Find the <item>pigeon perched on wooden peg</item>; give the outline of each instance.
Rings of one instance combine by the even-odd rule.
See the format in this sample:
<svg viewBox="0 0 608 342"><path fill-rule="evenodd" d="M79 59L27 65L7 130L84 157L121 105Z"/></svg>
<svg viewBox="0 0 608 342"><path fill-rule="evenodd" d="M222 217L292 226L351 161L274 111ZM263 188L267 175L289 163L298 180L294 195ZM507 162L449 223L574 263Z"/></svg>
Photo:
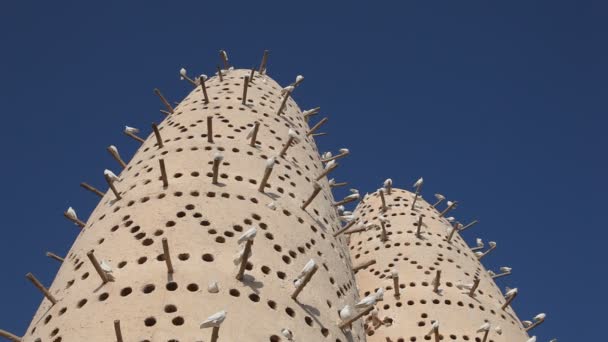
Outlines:
<svg viewBox="0 0 608 342"><path fill-rule="evenodd" d="M248 133L246 137L246 139L250 139L250 141L249 145L253 147L257 146L256 145L256 143L257 135L259 130L260 124L257 120L256 122L255 120L254 125Z"/></svg>
<svg viewBox="0 0 608 342"><path fill-rule="evenodd" d="M276 157L272 157L267 160L265 168L263 177L258 188L258 191L263 193L265 192L265 188L267 184L268 180L276 162Z"/></svg>
<svg viewBox="0 0 608 342"><path fill-rule="evenodd" d="M277 209L277 206L275 202L273 201L269 203L265 206L267 207L272 210L273 210L273 211Z"/></svg>
<svg viewBox="0 0 608 342"><path fill-rule="evenodd" d="M107 169L105 170L104 171L104 177L110 188L114 194L117 200L121 200L121 196L114 184L116 182L120 182L120 179L111 171Z"/></svg>
<svg viewBox="0 0 608 342"><path fill-rule="evenodd" d="M2 337L12 342L22 342L22 338L7 331L0 329L0 337Z"/></svg>
<svg viewBox="0 0 608 342"><path fill-rule="evenodd" d="M208 317L200 326L201 329L209 328L213 328L212 331L211 342L217 342L219 339L219 330L221 325L224 321L226 317L227 313L224 309Z"/></svg>
<svg viewBox="0 0 608 342"><path fill-rule="evenodd" d="M227 52L225 50L221 50L219 51L220 57L221 59L225 70L228 70L230 67L229 63L228 58Z"/></svg>
<svg viewBox="0 0 608 342"><path fill-rule="evenodd" d="M338 163L335 162L335 161L331 161L325 165L323 171L317 176L315 180L318 181L327 175L336 168L338 167Z"/></svg>
<svg viewBox="0 0 608 342"><path fill-rule="evenodd" d="M204 104L208 104L209 102L209 97L207 91L206 80L208 79L207 75L203 74L201 75L200 75L198 79L200 84L203 95L203 100Z"/></svg>
<svg viewBox="0 0 608 342"><path fill-rule="evenodd" d="M484 248L484 243L482 239L480 238L476 238L476 247L471 247L470 250L474 252L477 251L478 251Z"/></svg>
<svg viewBox="0 0 608 342"><path fill-rule="evenodd" d="M140 131L139 129L133 127L127 126L126 125L123 131L124 134L141 143L144 143L145 140L137 135Z"/></svg>
<svg viewBox="0 0 608 342"><path fill-rule="evenodd" d="M303 81L304 80L304 76L300 75L297 75L295 81L289 85L292 86L295 88L299 86Z"/></svg>
<svg viewBox="0 0 608 342"><path fill-rule="evenodd" d="M517 296L518 294L518 289L516 288L512 288L514 289L509 289L505 294L505 299L506 299L505 303L501 306L501 309L504 310L510 305Z"/></svg>
<svg viewBox="0 0 608 342"><path fill-rule="evenodd" d="M207 289L209 293L219 293L219 285L217 281L210 281L208 285Z"/></svg>
<svg viewBox="0 0 608 342"><path fill-rule="evenodd" d="M458 204L458 202L456 201L447 201L447 206L445 210L440 213L439 217L444 217L445 215L446 214L453 209L455 209Z"/></svg>
<svg viewBox="0 0 608 342"><path fill-rule="evenodd" d="M312 276L318 271L318 266L313 259L310 259L296 278L294 282L296 285L296 289L291 296L292 300L297 300L297 297L299 294L309 282L312 278Z"/></svg>
<svg viewBox="0 0 608 342"><path fill-rule="evenodd" d="M350 153L349 149L345 148L342 148L338 150L340 153L336 155L335 156L330 153L332 152L325 152L327 153L323 156L321 161L324 163L329 162L333 160L339 159L344 157L350 154Z"/></svg>
<svg viewBox="0 0 608 342"><path fill-rule="evenodd" d="M293 339L294 335L292 331L288 329L284 328L282 329L281 330L281 334L289 341L294 341Z"/></svg>
<svg viewBox="0 0 608 342"><path fill-rule="evenodd" d="M432 335L434 335L435 342L440 342L439 325L439 321L435 320L433 320L431 324L431 330L425 336L429 337Z"/></svg>
<svg viewBox="0 0 608 342"><path fill-rule="evenodd" d="M544 322L546 318L546 314L544 313L540 313L534 317L533 320L535 322L525 328L526 333L527 332L535 328Z"/></svg>
<svg viewBox="0 0 608 342"><path fill-rule="evenodd" d="M217 151L214 155L213 159L212 174L213 172L212 183L217 185L218 183L219 171L219 167L224 158L220 151Z"/></svg>
<svg viewBox="0 0 608 342"><path fill-rule="evenodd" d="M347 327L351 327L353 322L370 313L374 308L374 306L370 306L365 309L355 314L353 311L352 315L347 319L343 319L339 326L340 329L343 329ZM352 309L348 308L348 311L346 307L340 311L340 315L341 319L345 310L344 315L345 317L350 311L351 313Z"/></svg>
<svg viewBox="0 0 608 342"><path fill-rule="evenodd" d="M303 111L302 113L303 117L307 123L310 118L310 117L318 114L320 110L320 107L316 107L311 109Z"/></svg>
<svg viewBox="0 0 608 342"><path fill-rule="evenodd" d="M477 251L475 254L480 261L483 258L497 247L497 246L496 242L492 241L488 242L488 244L490 247L484 252Z"/></svg>
<svg viewBox="0 0 608 342"><path fill-rule="evenodd" d="M304 210L306 209L308 205L310 205L316 196L318 195L322 188L316 181L313 185L313 191L312 193L306 201L302 204L301 209Z"/></svg>
<svg viewBox="0 0 608 342"><path fill-rule="evenodd" d="M411 207L412 210L416 210L416 205L417 199L420 194L421 189L423 184L423 179L421 176L413 185L414 189L415 187L415 192L413 201Z"/></svg>
<svg viewBox="0 0 608 342"><path fill-rule="evenodd" d="M447 198L441 194L438 193L434 194L434 195L437 200L432 206L434 209L438 205Z"/></svg>
<svg viewBox="0 0 608 342"><path fill-rule="evenodd" d="M54 253L50 252L46 252L46 256L57 261L61 262L65 261L63 260L65 259L59 256Z"/></svg>
<svg viewBox="0 0 608 342"><path fill-rule="evenodd" d="M101 279L103 284L105 284L110 281L114 281L114 277L111 275L112 271L111 267L104 262L104 266L102 268L102 266L95 256L93 251L92 250L88 252L87 251L87 256L97 272Z"/></svg>
<svg viewBox="0 0 608 342"><path fill-rule="evenodd" d="M244 246L240 249L235 258L233 262L237 265L240 265L236 276L236 280L242 280L244 275L248 260L252 253L252 246L254 239L257 234L256 228L251 228L241 235L237 242L241 246L244 242Z"/></svg>
<svg viewBox="0 0 608 342"><path fill-rule="evenodd" d="M263 55L258 71L260 75L266 74L267 63L269 54L269 50L265 50L263 54Z"/></svg>
<svg viewBox="0 0 608 342"><path fill-rule="evenodd" d="M154 91L154 92L159 98L166 108L168 113L173 114L174 112L174 110L172 106L171 105L162 94L159 89L155 88Z"/></svg>
<svg viewBox="0 0 608 342"><path fill-rule="evenodd" d="M334 206L338 206L347 204L352 202L358 200L360 196L358 192L354 193L352 193L340 201L337 202L332 205Z"/></svg>
<svg viewBox="0 0 608 342"><path fill-rule="evenodd" d="M487 342L487 339L491 328L491 324L489 322L485 322L477 331L477 333L483 333L482 341L480 342Z"/></svg>
<svg viewBox="0 0 608 342"><path fill-rule="evenodd" d="M393 183L392 179L389 178L384 181L383 185L387 195L391 195L393 184Z"/></svg>
<svg viewBox="0 0 608 342"><path fill-rule="evenodd" d="M281 115L286 105L287 100L288 100L295 88L292 86L288 86L284 88L281 91L282 98L281 103L277 112L277 115Z"/></svg>
<svg viewBox="0 0 608 342"><path fill-rule="evenodd" d="M501 273L497 274L493 274L491 275L492 279L495 279L503 277L511 274L512 272L512 268L504 266L502 267L500 267L500 269Z"/></svg>
<svg viewBox="0 0 608 342"><path fill-rule="evenodd" d="M355 306L355 308L365 308L370 306L374 306L378 301L382 301L383 300L384 288L380 288L373 293L367 296L358 302Z"/></svg>
<svg viewBox="0 0 608 342"><path fill-rule="evenodd" d="M322 119L316 124L306 133L306 136L308 136L312 135L324 124L328 121L328 118L326 117Z"/></svg>
<svg viewBox="0 0 608 342"><path fill-rule="evenodd" d="M526 341L527 342L537 342L537 340L536 336L533 336Z"/></svg>
<svg viewBox="0 0 608 342"><path fill-rule="evenodd" d="M31 273L26 273L26 278L31 281L36 288L43 293L44 296L54 305L55 305L57 301L47 288L43 286L37 278Z"/></svg>
<svg viewBox="0 0 608 342"><path fill-rule="evenodd" d="M281 150L279 154L280 157L284 157L286 153L288 148L293 144L298 142L299 140L295 131L291 129L289 129L288 134L288 138L285 144Z"/></svg>
<svg viewBox="0 0 608 342"><path fill-rule="evenodd" d="M188 81L193 87L197 87L198 86L197 82L192 79L187 75L187 71L185 68L181 68L180 71L180 79Z"/></svg>
<svg viewBox="0 0 608 342"><path fill-rule="evenodd" d="M73 222L73 223L81 228L82 228L85 226L85 222L84 222L78 218L76 213L74 209L71 207L69 207L64 213L64 217Z"/></svg>
<svg viewBox="0 0 608 342"><path fill-rule="evenodd" d="M340 187L348 185L348 183L346 182L339 182L339 183L334 180L333 178L329 180L329 184L331 188L338 187Z"/></svg>
<svg viewBox="0 0 608 342"><path fill-rule="evenodd" d="M111 145L107 147L107 150L110 154L119 164L123 169L127 167L127 165L123 160L120 155L116 146L112 145Z"/></svg>

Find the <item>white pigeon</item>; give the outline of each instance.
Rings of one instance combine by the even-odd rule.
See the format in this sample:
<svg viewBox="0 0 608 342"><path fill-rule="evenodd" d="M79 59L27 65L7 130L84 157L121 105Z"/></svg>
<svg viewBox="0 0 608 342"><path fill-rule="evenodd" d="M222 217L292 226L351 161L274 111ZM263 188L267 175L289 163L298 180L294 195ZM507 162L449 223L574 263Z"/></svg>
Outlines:
<svg viewBox="0 0 608 342"><path fill-rule="evenodd" d="M326 170L332 167L334 167L335 163L336 164L335 160L331 160L333 161L329 161L325 166L324 169Z"/></svg>
<svg viewBox="0 0 608 342"><path fill-rule="evenodd" d="M320 107L315 107L317 108L311 108L313 109L306 110L302 112L303 116L307 117L308 116L314 115L318 113L320 109Z"/></svg>
<svg viewBox="0 0 608 342"><path fill-rule="evenodd" d="M398 278L399 274L398 276L398 271L395 269L394 268L391 272L392 279L393 278Z"/></svg>
<svg viewBox="0 0 608 342"><path fill-rule="evenodd" d="M243 246L234 257L233 259L233 263L236 265L239 265L243 259L245 255L245 249ZM251 249L250 252L248 256L247 255L248 259L252 254Z"/></svg>
<svg viewBox="0 0 608 342"><path fill-rule="evenodd" d="M322 159L327 159L332 157L333 155L332 153L328 151L329 152L324 152L322 155Z"/></svg>
<svg viewBox="0 0 608 342"><path fill-rule="evenodd" d="M281 95L285 95L291 93L295 88L296 87L289 85L291 86L289 86L282 88L281 93L280 91Z"/></svg>
<svg viewBox="0 0 608 342"><path fill-rule="evenodd" d="M375 293L371 294L364 298L355 305L356 308L364 308L375 305L378 301L383 299L383 289L381 288Z"/></svg>
<svg viewBox="0 0 608 342"><path fill-rule="evenodd" d="M417 188L421 186L422 186L423 182L423 178L422 177L418 179L413 185L413 187Z"/></svg>
<svg viewBox="0 0 608 342"><path fill-rule="evenodd" d="M518 293L518 289L516 288L514 288L509 290L505 293L505 297L508 298L509 298L517 294Z"/></svg>
<svg viewBox="0 0 608 342"><path fill-rule="evenodd" d="M361 196L357 193L352 194L345 197L345 200L356 199L357 199Z"/></svg>
<svg viewBox="0 0 608 342"><path fill-rule="evenodd" d="M198 77L201 78L206 81L208 78L209 77L205 74L202 74Z"/></svg>
<svg viewBox="0 0 608 342"><path fill-rule="evenodd" d="M383 223L387 223L389 222L388 218L383 215L379 215L378 218L379 221Z"/></svg>
<svg viewBox="0 0 608 342"><path fill-rule="evenodd" d="M478 257L481 257L483 254L484 253L480 251L476 251L474 254Z"/></svg>
<svg viewBox="0 0 608 342"><path fill-rule="evenodd" d="M120 181L120 180L116 174L115 174L111 171L107 169L104 170L104 175L108 177L111 181Z"/></svg>
<svg viewBox="0 0 608 342"><path fill-rule="evenodd" d="M201 329L205 328L214 327L219 327L225 319L227 314L226 310L222 310L208 317L200 326Z"/></svg>
<svg viewBox="0 0 608 342"><path fill-rule="evenodd" d="M185 78L187 74L187 70L185 68L181 68L180 71L180 77L181 75L180 79L183 80L184 78L184 76Z"/></svg>
<svg viewBox="0 0 608 342"><path fill-rule="evenodd" d="M470 290L475 285L471 283L468 284L462 283L460 280L456 285L456 287L460 290Z"/></svg>
<svg viewBox="0 0 608 342"><path fill-rule="evenodd" d="M492 325L488 322L486 322L477 330L478 334L480 332L485 332L490 330L491 326Z"/></svg>
<svg viewBox="0 0 608 342"><path fill-rule="evenodd" d="M300 273L297 277L298 279L303 278L307 275L315 268L316 264L314 260L312 259L310 259L305 265L303 269L302 269Z"/></svg>
<svg viewBox="0 0 608 342"><path fill-rule="evenodd" d="M434 195L437 200L441 200L442 201L446 199L446 197L444 195L438 193L434 194Z"/></svg>
<svg viewBox="0 0 608 342"><path fill-rule="evenodd" d="M336 208L338 213L341 214L343 214L345 210L345 207L342 205L341 205Z"/></svg>
<svg viewBox="0 0 608 342"><path fill-rule="evenodd" d="M392 187L392 179L388 178L390 179L386 179L383 184L385 188L389 188Z"/></svg>
<svg viewBox="0 0 608 342"><path fill-rule="evenodd" d="M119 154L118 149L117 150L116 146L112 145L111 144L108 148L111 152L117 155Z"/></svg>
<svg viewBox="0 0 608 342"><path fill-rule="evenodd" d="M304 79L305 78L301 75L297 75L296 79L294 83L294 87L297 87Z"/></svg>
<svg viewBox="0 0 608 342"><path fill-rule="evenodd" d="M498 335L502 335L502 331L503 332L501 327L500 326L496 326L494 330L495 330L495 331Z"/></svg>
<svg viewBox="0 0 608 342"><path fill-rule="evenodd" d="M534 317L534 321L541 321L545 319L546 318L546 314L544 313L540 313Z"/></svg>
<svg viewBox="0 0 608 342"><path fill-rule="evenodd" d="M455 203L451 201L447 201L446 204L449 208L450 207Z"/></svg>
<svg viewBox="0 0 608 342"><path fill-rule="evenodd" d="M276 162L276 157L272 157L268 159L266 163L266 168L272 168Z"/></svg>
<svg viewBox="0 0 608 342"><path fill-rule="evenodd" d="M223 57L227 62L228 60L227 52L225 50L221 50L220 52Z"/></svg>
<svg viewBox="0 0 608 342"><path fill-rule="evenodd" d="M525 342L536 342L537 340L536 336L534 336L532 337Z"/></svg>
<svg viewBox="0 0 608 342"><path fill-rule="evenodd" d="M297 143L298 142L301 140L297 137L297 133L292 129L289 129L288 134L289 137L294 139L292 140Z"/></svg>
<svg viewBox="0 0 608 342"><path fill-rule="evenodd" d="M455 220L455 218L453 217L448 217L445 219L449 222L454 222Z"/></svg>
<svg viewBox="0 0 608 342"><path fill-rule="evenodd" d="M522 321L522 325L525 327L528 327L532 325L533 324L532 321L527 320L523 320L525 321Z"/></svg>
<svg viewBox="0 0 608 342"><path fill-rule="evenodd" d="M136 134L140 132L140 130L136 128L128 126L125 126L124 132L127 133Z"/></svg>
<svg viewBox="0 0 608 342"><path fill-rule="evenodd" d="M502 272L509 273L512 271L512 268L508 267L500 267L500 269Z"/></svg>
<svg viewBox="0 0 608 342"><path fill-rule="evenodd" d="M303 281L301 278L298 278L293 281L293 283L295 288L299 288L301 285Z"/></svg>
<svg viewBox="0 0 608 342"><path fill-rule="evenodd" d="M476 238L476 243L477 247L483 248L484 246L483 240L480 238Z"/></svg>
<svg viewBox="0 0 608 342"><path fill-rule="evenodd" d="M341 148L340 150L339 148L339 152L342 154L348 154L350 153L349 149L345 148Z"/></svg>
<svg viewBox="0 0 608 342"><path fill-rule="evenodd" d="M69 207L66 212L66 215L72 220L76 220L78 219L77 215L75 211L72 207Z"/></svg>
<svg viewBox="0 0 608 342"><path fill-rule="evenodd" d="M359 193L358 189L351 188L350 190L349 188L349 192L352 194L359 194Z"/></svg>
<svg viewBox="0 0 608 342"><path fill-rule="evenodd" d="M355 315L355 313L350 305L346 305L339 311L339 315L342 320L347 320L351 318Z"/></svg>
<svg viewBox="0 0 608 342"><path fill-rule="evenodd" d="M216 161L221 161L225 158L224 157L220 151L216 151L213 158L215 162Z"/></svg>
<svg viewBox="0 0 608 342"><path fill-rule="evenodd" d="M431 329L427 335L430 335L435 332L438 331L439 327L439 321L435 320L433 320L431 324Z"/></svg>
<svg viewBox="0 0 608 342"><path fill-rule="evenodd" d="M209 293L218 293L219 291L219 285L217 281L212 281L208 283L208 288L207 288Z"/></svg>
<svg viewBox="0 0 608 342"><path fill-rule="evenodd" d="M488 270L487 272L489 276L490 275L492 277L496 275L497 274L493 271L492 270Z"/></svg>
<svg viewBox="0 0 608 342"><path fill-rule="evenodd" d="M277 207L274 201L272 202L271 202L266 205L269 209L274 210L278 209L277 208Z"/></svg>
<svg viewBox="0 0 608 342"><path fill-rule="evenodd" d="M100 264L101 269L105 272L108 273L112 273L112 267L104 260L102 260Z"/></svg>
<svg viewBox="0 0 608 342"><path fill-rule="evenodd" d="M281 333L284 337L288 339L288 341L293 341L293 332L288 329L284 328L281 331Z"/></svg>
<svg viewBox="0 0 608 342"><path fill-rule="evenodd" d="M254 239L257 233L257 229L254 227L243 233L237 241L238 244L240 244L244 242L249 241Z"/></svg>
<svg viewBox="0 0 608 342"><path fill-rule="evenodd" d="M356 219L356 215L352 215L352 214L350 215L342 215L338 218L343 222L344 222L348 223Z"/></svg>

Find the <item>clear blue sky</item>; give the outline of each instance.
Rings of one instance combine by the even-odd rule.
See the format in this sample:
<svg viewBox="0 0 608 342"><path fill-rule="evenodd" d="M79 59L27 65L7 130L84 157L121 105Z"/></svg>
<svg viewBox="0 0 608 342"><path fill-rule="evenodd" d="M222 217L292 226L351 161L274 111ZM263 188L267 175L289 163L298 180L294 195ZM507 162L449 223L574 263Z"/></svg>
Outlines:
<svg viewBox="0 0 608 342"><path fill-rule="evenodd" d="M549 320L535 331L541 342L557 336L562 341L604 341L599 331L605 320L607 278L604 252L608 235L605 221L607 185L608 5L602 1L491 1L300 2L144 1L97 2L85 1L5 1L0 12L0 91L3 128L0 137L3 153L0 258L2 264L0 327L22 334L43 297L23 277L29 270L49 285L59 265L43 255L48 250L64 255L79 231L62 217L62 212L71 205L86 219L97 199L77 186L83 180L102 187L102 169L117 166L104 149L110 144L117 145L125 157L130 157L138 145L120 133L124 124L148 129L150 122L161 120L160 103L151 90L157 86L172 100L182 99L190 88L178 79L178 71L183 65L193 74L213 72L221 48L227 49L232 63L241 68L258 65L263 49L270 49L269 74L285 85L300 73L307 78L294 96L303 109L318 106L331 118L325 128L331 135L317 139L322 151L348 147L352 153L335 174L365 192L378 188L386 177L392 177L398 187L409 187L419 176L424 176L426 198L438 191L462 203L454 213L463 223L478 218L482 223L463 235L471 242L477 236L498 242L498 249L483 261L489 268L511 265L515 272L498 284L521 289L514 306L523 319L547 311Z"/></svg>

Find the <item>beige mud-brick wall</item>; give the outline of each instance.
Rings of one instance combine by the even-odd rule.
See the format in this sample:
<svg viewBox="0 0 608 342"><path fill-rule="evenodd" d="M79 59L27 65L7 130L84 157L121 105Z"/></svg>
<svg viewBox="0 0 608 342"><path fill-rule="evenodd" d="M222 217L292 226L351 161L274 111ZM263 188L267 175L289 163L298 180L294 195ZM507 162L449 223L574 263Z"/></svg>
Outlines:
<svg viewBox="0 0 608 342"><path fill-rule="evenodd" d="M109 189L74 243L50 288L51 293L59 300L54 306L44 299L22 341L115 341L113 321L120 320L125 341L210 341L211 329L199 329L201 322L215 312L226 310L228 314L220 329L220 341L287 341L280 332L284 328L292 330L296 341L361 341L365 339L361 323L355 324L352 333L338 329L338 311L343 305L355 303L358 299L349 253L344 240L331 237L339 224L327 178L321 180L322 191L305 211L299 208L313 190L314 179L324 170L313 138L304 136L309 128L295 102L290 98L282 116L277 115L282 87L269 77L257 75L248 89L247 107L241 104L244 77L250 70L229 70L222 83L217 76L206 81L210 103L204 104L201 87L194 89L159 126L165 147L158 148L154 134L150 134L120 175L121 181L115 183L123 198L118 201ZM237 238L250 227L258 228L249 265L243 282L235 280L236 268L232 258L238 251ZM278 158L264 195L257 190L268 158L278 155L287 138L290 127L301 141L289 148L285 158ZM294 278L312 257L320 268L295 302L291 297ZM104 285L86 255L92 249L99 260L106 260L114 269L115 281ZM212 185L211 173L213 156L219 148L225 157L220 167L219 185ZM162 238L167 238L175 271L170 277L163 259ZM251 147L246 135L256 120L260 122L257 147ZM164 189L160 178L159 157L165 159L169 186ZM213 116L214 143L207 143L207 116ZM220 293L208 293L207 288L211 280L219 283ZM275 201L276 211L266 206Z"/></svg>
<svg viewBox="0 0 608 342"><path fill-rule="evenodd" d="M362 297L381 287L385 289L384 300L378 303L379 318L394 323L375 327L370 320L366 322L368 341L403 342L435 340L434 335L426 337L430 330L432 320L439 320L439 331L442 341L482 341L483 333L475 333L487 320L493 326L486 341L503 342L527 342L528 336L511 308L500 309L505 300L500 290L462 238L456 233L449 244L446 240L450 223L444 218L439 217L440 212L419 197L416 203L416 211L411 210L414 193L394 188L391 194L386 196L387 210L383 215L390 221L386 226L388 240L382 243L380 227L351 235L350 248L354 264L376 258L376 264L357 272L356 276ZM381 225L378 216L383 212L381 199L377 192L364 198L354 212L367 225ZM464 284L472 283L475 277L480 277L480 282L474 298L470 297L467 290L459 290L456 286L460 282ZM398 272L400 285L400 297L395 297L392 274L393 269ZM437 271L441 269L440 294L434 292L433 282ZM420 239L415 235L420 214L424 215ZM503 330L500 336L494 329L498 326Z"/></svg>

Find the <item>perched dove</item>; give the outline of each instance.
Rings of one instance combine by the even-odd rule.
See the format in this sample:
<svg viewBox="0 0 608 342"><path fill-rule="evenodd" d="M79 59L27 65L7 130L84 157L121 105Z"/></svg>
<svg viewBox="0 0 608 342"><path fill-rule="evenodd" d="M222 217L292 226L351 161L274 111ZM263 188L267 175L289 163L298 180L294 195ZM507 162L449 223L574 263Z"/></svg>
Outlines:
<svg viewBox="0 0 608 342"><path fill-rule="evenodd" d="M346 305L339 311L339 315L342 320L347 320L355 315L355 313L353 309L350 305Z"/></svg>
<svg viewBox="0 0 608 342"><path fill-rule="evenodd" d="M281 331L281 333L284 337L288 339L288 341L292 341L293 339L293 332L288 329L284 328Z"/></svg>
<svg viewBox="0 0 608 342"><path fill-rule="evenodd" d="M208 283L208 288L207 288L209 293L218 293L219 291L219 285L217 281L212 281Z"/></svg>
<svg viewBox="0 0 608 342"><path fill-rule="evenodd" d="M486 322L477 330L478 334L480 332L485 332L490 330L491 326L492 325L488 322Z"/></svg>
<svg viewBox="0 0 608 342"><path fill-rule="evenodd" d="M66 214L69 218L73 220L77 220L78 219L77 215L75 211L72 207L69 207L66 212Z"/></svg>
<svg viewBox="0 0 608 342"><path fill-rule="evenodd" d="M124 132L127 133L129 133L136 134L140 132L140 130L136 128L128 126L125 126Z"/></svg>
<svg viewBox="0 0 608 342"><path fill-rule="evenodd" d="M255 228L251 228L244 233L241 236L237 241L238 244L240 244L247 241L252 240L254 239L257 233L257 229Z"/></svg>
<svg viewBox="0 0 608 342"><path fill-rule="evenodd" d="M200 326L201 329L205 328L214 327L219 327L225 319L226 317L227 312L223 310L222 310L208 317Z"/></svg>
<svg viewBox="0 0 608 342"><path fill-rule="evenodd" d="M418 179L413 185L413 187L417 188L421 186L422 186L423 182L423 178L422 177Z"/></svg>

